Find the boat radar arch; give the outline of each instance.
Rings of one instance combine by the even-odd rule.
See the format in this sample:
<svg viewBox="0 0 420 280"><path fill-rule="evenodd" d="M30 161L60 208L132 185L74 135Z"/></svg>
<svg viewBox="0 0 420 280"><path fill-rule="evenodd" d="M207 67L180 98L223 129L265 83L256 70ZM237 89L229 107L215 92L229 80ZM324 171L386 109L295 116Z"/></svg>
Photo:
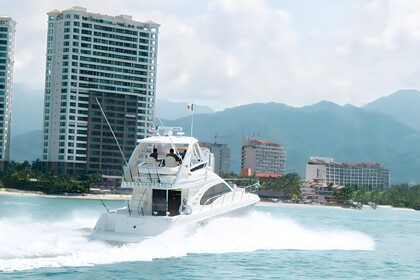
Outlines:
<svg viewBox="0 0 420 280"><path fill-rule="evenodd" d="M172 136L174 131L179 133L180 131L182 134L182 127L170 127L162 126L158 126L157 131L158 129L158 134L160 134L160 131L163 131L163 136Z"/></svg>

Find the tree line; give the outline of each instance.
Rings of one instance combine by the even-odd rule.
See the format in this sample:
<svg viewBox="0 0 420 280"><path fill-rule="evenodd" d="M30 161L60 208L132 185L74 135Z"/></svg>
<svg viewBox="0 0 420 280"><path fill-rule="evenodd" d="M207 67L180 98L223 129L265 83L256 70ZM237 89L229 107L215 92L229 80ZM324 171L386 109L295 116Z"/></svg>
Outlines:
<svg viewBox="0 0 420 280"><path fill-rule="evenodd" d="M40 160L37 160L30 163L26 161L22 163L10 162L1 177L1 183L3 187L17 189L27 191L39 191L48 194L80 193L87 193L94 184L94 182L101 180L101 175L97 173L86 176L76 176L56 174L51 172L46 172L42 170L42 164Z"/></svg>
<svg viewBox="0 0 420 280"><path fill-rule="evenodd" d="M328 187L328 188L338 200L346 202L350 201L365 204L372 203L380 205L390 205L396 207L405 207L420 210L420 185L409 186L408 184L394 185L389 188L378 188L374 189L369 186L348 186L338 190L332 188L332 183ZM274 179L263 181L261 183L262 188L279 191L283 193L284 197L287 197L293 200L301 197L302 180L297 173L290 173Z"/></svg>
<svg viewBox="0 0 420 280"><path fill-rule="evenodd" d="M420 185L416 185L410 186L407 184L402 184L398 185L394 185L389 188L379 188L373 189L368 186L364 186L360 187L356 186L349 186L339 190L334 190L334 195L339 198L349 201L349 200L366 204L370 202L381 205L390 205L396 207L403 207L415 209L420 211Z"/></svg>
<svg viewBox="0 0 420 280"><path fill-rule="evenodd" d="M57 174L43 171L41 162L39 159L30 163L26 161L22 163L11 162L1 177L1 185L7 188L11 188L28 191L40 191L46 194L87 193L94 184L101 181L101 174L97 173L85 176L74 176ZM409 186L408 184L393 185L389 188L379 188L373 189L368 186L348 186L339 190L333 189L331 184L328 189L333 191L333 195L341 201L351 201L366 204L370 202L381 205L389 205L397 207L405 207L420 210L420 185ZM297 173L289 173L279 177L261 181L261 188L282 192L283 196L295 200L301 198L301 191L302 181L300 177ZM229 178L235 178L242 177L232 173L223 176Z"/></svg>

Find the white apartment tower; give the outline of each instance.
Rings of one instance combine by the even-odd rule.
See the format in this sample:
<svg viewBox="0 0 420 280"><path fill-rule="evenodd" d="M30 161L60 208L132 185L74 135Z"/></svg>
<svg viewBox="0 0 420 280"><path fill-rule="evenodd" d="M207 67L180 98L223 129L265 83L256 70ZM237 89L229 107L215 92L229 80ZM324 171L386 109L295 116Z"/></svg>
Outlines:
<svg viewBox="0 0 420 280"><path fill-rule="evenodd" d="M14 53L15 35L15 30L16 22L11 17L5 16L0 16L0 159L3 172L5 165L9 162L10 142L10 134L12 106L13 82Z"/></svg>
<svg viewBox="0 0 420 280"><path fill-rule="evenodd" d="M63 174L74 174L83 175L96 172L111 176L120 176L124 162L123 153L127 161L138 140L148 135L148 130L153 124L155 102L158 38L159 24L150 21L144 22L133 21L131 16L124 15L112 16L87 12L86 8L74 7L63 11L55 10L48 13L48 32L46 62L43 139L43 155L42 160L48 169ZM101 112L102 107L106 117ZM119 146L113 136L118 140Z"/></svg>

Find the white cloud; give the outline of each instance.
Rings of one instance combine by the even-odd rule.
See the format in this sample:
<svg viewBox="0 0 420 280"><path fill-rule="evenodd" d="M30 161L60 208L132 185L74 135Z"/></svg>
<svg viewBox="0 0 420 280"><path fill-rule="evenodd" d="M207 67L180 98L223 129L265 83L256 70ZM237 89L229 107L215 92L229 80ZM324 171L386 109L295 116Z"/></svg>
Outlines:
<svg viewBox="0 0 420 280"><path fill-rule="evenodd" d="M417 62L420 58L420 2L392 0L384 1L346 0L339 3L333 0L320 3L313 1L299 3L270 0L184 0L176 1L158 0L152 1L138 0L102 1L94 0L70 2L63 0L33 1L15 0L3 5L3 12L13 17L18 23L16 46L15 81L29 84L33 87L43 88L44 80L47 12L53 9L65 9L76 5L86 7L88 11L114 15L129 14L139 21L153 20L161 24L159 43L157 89L158 98L198 103L218 109L254 102L281 102L295 106L311 104L323 99L342 104L350 103L360 105L402 88L420 88L420 67Z"/></svg>

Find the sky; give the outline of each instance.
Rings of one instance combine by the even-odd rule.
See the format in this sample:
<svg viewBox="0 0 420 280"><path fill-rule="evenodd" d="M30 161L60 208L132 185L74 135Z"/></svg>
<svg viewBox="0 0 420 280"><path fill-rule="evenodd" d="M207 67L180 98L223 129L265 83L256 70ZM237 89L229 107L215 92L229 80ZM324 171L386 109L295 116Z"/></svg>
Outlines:
<svg viewBox="0 0 420 280"><path fill-rule="evenodd" d="M75 6L85 7L90 12L112 15L128 14L136 21L152 20L161 24L158 51L157 99L199 104L220 110L245 104L275 102L297 107L314 104L324 99L341 105L350 104L361 106L401 89L420 89L420 1L398 0L371 1L367 0L289 0L176 0L114 0L110 1L96 0L73 1L59 0L26 1L22 0L1 0L1 14L10 16L17 22L14 81L21 95L12 106L27 106L32 99L42 103L45 65L47 22L46 13L54 9L62 10Z"/></svg>

